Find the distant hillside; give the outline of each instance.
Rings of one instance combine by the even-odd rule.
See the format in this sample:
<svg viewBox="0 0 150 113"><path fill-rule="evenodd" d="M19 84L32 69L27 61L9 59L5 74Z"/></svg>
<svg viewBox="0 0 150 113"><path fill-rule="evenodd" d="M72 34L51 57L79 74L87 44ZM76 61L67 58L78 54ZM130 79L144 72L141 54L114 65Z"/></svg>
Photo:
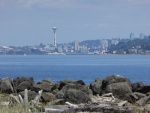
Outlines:
<svg viewBox="0 0 150 113"><path fill-rule="evenodd" d="M98 39L96 40L88 40L80 42L80 45L84 45L88 47L96 46L96 47L100 46L101 42L102 41Z"/></svg>
<svg viewBox="0 0 150 113"><path fill-rule="evenodd" d="M135 48L139 48L143 50L150 50L150 36L146 37L148 38L142 39L136 39L125 42L120 41L122 42L120 42L116 45L111 45L110 50L109 48L110 51L119 50L126 50Z"/></svg>

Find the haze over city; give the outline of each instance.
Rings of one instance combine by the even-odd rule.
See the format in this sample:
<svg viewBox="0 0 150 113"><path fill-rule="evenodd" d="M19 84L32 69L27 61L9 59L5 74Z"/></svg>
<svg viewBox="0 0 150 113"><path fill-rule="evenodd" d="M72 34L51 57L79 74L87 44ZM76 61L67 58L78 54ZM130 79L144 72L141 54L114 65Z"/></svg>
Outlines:
<svg viewBox="0 0 150 113"><path fill-rule="evenodd" d="M70 42L77 40L81 41L85 40L117 38L129 38L129 34L132 32L138 37L142 33L146 35L149 35L150 24L149 19L150 21L150 12L149 14L150 6L150 0L90 0L0 0L0 45L13 45L18 46L39 44L40 43L49 44L53 44L53 32L52 28L55 26L58 28L56 32L57 32L57 43L61 43Z"/></svg>

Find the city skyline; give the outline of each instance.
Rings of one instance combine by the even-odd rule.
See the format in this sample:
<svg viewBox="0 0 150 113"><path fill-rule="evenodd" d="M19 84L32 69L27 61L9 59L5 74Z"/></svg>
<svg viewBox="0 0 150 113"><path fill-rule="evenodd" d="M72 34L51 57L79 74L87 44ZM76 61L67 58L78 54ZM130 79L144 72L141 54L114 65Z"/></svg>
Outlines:
<svg viewBox="0 0 150 113"><path fill-rule="evenodd" d="M84 40L104 39L119 38L129 38L130 33L134 33L134 37L139 37L140 33L142 33L145 35L149 35L150 23L149 24L150 17L149 10L150 0L110 0L106 1L102 0L96 0L92 1L88 0L44 0L15 0L11 1L7 0L1 0L0 3L0 45L13 45L17 46L30 45L35 45L40 43L49 44L53 44L53 34L52 27L56 26L59 28L57 32L57 43L71 42L75 40L83 41Z"/></svg>

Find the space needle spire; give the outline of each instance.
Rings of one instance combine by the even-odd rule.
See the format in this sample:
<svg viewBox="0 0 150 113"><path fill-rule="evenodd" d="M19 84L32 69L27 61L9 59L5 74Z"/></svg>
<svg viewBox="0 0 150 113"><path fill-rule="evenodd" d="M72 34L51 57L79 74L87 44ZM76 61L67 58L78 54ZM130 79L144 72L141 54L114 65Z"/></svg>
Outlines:
<svg viewBox="0 0 150 113"><path fill-rule="evenodd" d="M56 47L56 32L57 28L55 27L52 28L54 32L54 35L53 46Z"/></svg>

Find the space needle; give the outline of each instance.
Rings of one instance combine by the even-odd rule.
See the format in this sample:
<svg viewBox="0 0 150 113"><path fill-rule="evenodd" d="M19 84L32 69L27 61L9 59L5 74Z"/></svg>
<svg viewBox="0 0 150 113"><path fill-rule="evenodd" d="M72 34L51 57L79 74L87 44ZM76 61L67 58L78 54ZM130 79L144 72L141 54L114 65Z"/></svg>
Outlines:
<svg viewBox="0 0 150 113"><path fill-rule="evenodd" d="M56 47L56 32L57 28L55 27L52 28L54 32L54 41L53 39L54 43L53 41L53 46Z"/></svg>

